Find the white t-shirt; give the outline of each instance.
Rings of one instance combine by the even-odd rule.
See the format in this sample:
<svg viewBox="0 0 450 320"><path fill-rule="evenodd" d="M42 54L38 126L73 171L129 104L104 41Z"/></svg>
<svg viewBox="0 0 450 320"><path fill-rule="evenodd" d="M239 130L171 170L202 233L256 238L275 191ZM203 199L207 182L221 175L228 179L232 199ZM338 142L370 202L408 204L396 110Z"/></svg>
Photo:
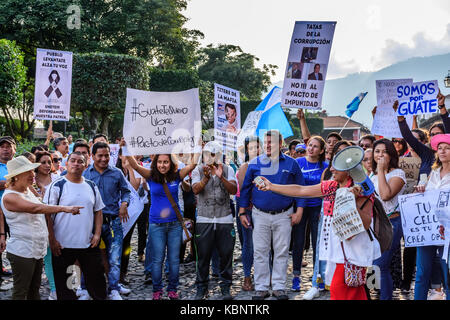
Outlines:
<svg viewBox="0 0 450 320"><path fill-rule="evenodd" d="M233 223L233 217L231 213L228 215L223 217L217 218L216 217L212 218L205 217L198 215L196 219L196 223L209 223L228 224ZM228 173L226 179L229 181L235 181L237 185L237 179L234 171L232 167L224 164L223 167L224 172L223 173L224 177ZM201 177L198 165L192 172L192 185L201 181ZM211 175L211 179L220 179L215 175Z"/></svg>
<svg viewBox="0 0 450 320"><path fill-rule="evenodd" d="M398 196L402 195L403 194L406 187L406 177L405 172L401 169L396 168L387 174L386 175L386 180L389 184L389 180L394 177L398 177L402 179L404 182L404 184L402 188L398 194L394 196L391 200L385 201L384 201L378 196L377 196L382 203L386 213L389 214L396 211L399 211L398 204ZM373 175L371 178L372 182L374 183L375 189L378 195L380 194L379 190L378 181L378 175Z"/></svg>
<svg viewBox="0 0 450 320"><path fill-rule="evenodd" d="M95 197L91 186L82 178L84 182L78 183L70 182L65 176L53 182L47 189L44 198L44 203L56 205L59 195L60 189L55 184L62 179L66 180L60 200L59 205L70 206L83 206L78 215L74 215L62 212L52 216L54 224L53 228L56 240L60 243L63 248L88 248L93 235L94 219L94 212L98 211L105 207L97 186L95 186Z"/></svg>

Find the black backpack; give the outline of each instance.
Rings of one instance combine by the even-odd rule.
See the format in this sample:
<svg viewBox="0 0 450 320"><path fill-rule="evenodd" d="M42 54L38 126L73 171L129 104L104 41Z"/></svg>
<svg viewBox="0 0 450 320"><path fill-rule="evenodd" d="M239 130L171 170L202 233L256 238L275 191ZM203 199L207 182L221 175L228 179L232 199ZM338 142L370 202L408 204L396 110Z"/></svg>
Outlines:
<svg viewBox="0 0 450 320"><path fill-rule="evenodd" d="M380 245L381 253L382 253L390 249L392 243L393 237L393 228L381 202L377 197L374 197L373 212L373 230L371 227L367 231L371 240L373 240L371 233L373 233L375 237L378 241Z"/></svg>

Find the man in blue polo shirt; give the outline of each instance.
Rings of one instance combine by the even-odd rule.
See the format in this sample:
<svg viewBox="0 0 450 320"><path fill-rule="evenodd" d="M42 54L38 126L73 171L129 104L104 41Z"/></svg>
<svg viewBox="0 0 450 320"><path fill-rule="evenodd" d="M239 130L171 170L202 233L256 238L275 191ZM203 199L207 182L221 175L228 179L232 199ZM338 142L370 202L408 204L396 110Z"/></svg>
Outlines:
<svg viewBox="0 0 450 320"><path fill-rule="evenodd" d="M2 197L5 189L6 181L4 177L8 173L6 163L12 159L16 151L16 145L15 140L9 136L5 136L0 138L0 201ZM3 214L1 214L0 219L3 219L4 225L4 230L0 230L0 240L6 241L6 235L9 231ZM2 262L1 251L0 253L0 283L2 276L10 276L13 274L4 268Z"/></svg>
<svg viewBox="0 0 450 320"><path fill-rule="evenodd" d="M273 245L272 294L280 301L289 299L285 292L290 241L292 225L299 223L302 217L305 199L282 196L278 194L259 191L253 183L256 177L263 176L273 183L282 184L297 184L304 185L304 179L300 168L294 159L281 153L282 141L282 135L276 130L269 130L264 137L264 154L252 160L249 164L240 194L240 207L239 216L244 227L253 227L254 262L255 294L252 300L263 300L269 296L270 279L269 260L269 254L272 241ZM252 213L252 224L245 214L245 208L250 207L251 202L253 204Z"/></svg>
<svg viewBox="0 0 450 320"><path fill-rule="evenodd" d="M110 156L110 149L107 143L97 142L92 146L92 151L94 163L84 171L83 176L92 181L98 186L105 207L103 209L103 223L101 236L107 249L109 266L108 279L109 300L122 300L119 292L121 289L119 284L123 239L122 222L126 222L128 218L127 208L131 193L122 171L117 168L109 166ZM119 200L122 202L119 207Z"/></svg>

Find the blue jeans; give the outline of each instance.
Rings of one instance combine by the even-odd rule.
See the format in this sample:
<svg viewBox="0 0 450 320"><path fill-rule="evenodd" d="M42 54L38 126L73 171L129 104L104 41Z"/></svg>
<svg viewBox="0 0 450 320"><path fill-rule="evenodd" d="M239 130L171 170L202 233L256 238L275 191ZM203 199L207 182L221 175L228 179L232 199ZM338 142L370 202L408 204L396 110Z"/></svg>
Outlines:
<svg viewBox="0 0 450 320"><path fill-rule="evenodd" d="M318 227L321 209L321 204L320 206L310 207L305 207L303 211L303 215L301 220L299 224L293 226L292 231L293 240L292 245L293 272L294 276L300 276L301 271L306 234L306 227L308 222L311 227L311 232L312 240L311 242L313 250L313 262L315 266L316 248L318 231Z"/></svg>
<svg viewBox="0 0 450 320"><path fill-rule="evenodd" d="M149 234L151 238L151 255L152 267L151 267L153 287L153 292L161 291L163 287L162 280L162 269L166 251L167 250L169 265L169 276L168 291L176 291L177 289L179 278L179 255L182 238L182 227L179 221L175 221L171 222L157 224L151 223L149 229Z"/></svg>
<svg viewBox="0 0 450 320"><path fill-rule="evenodd" d="M417 252L416 265L417 267L414 294L414 300L427 300L428 290L431 284L432 274L434 272L438 273L441 277L444 287L447 298L445 299L450 300L450 291L448 285L447 279L448 275L448 268L446 263L442 258L443 250L443 246L425 246L423 247L417 247ZM438 257L440 261L440 270L434 270L433 266L435 257Z"/></svg>
<svg viewBox="0 0 450 320"><path fill-rule="evenodd" d="M113 289L114 290L120 291L119 285L120 271L122 251L123 241L123 233L122 224L119 217L114 218L116 219L110 219L108 223L103 223L101 236L105 244L106 249L108 256L109 269L108 276L108 290L109 294Z"/></svg>
<svg viewBox="0 0 450 320"><path fill-rule="evenodd" d="M242 226L241 222L239 217L236 217L236 222L238 231L242 236L241 248L242 250L242 261L244 273L244 277L251 277L251 270L253 263L253 249L252 228L246 228ZM240 208L239 201L239 197L236 197L236 212L238 213ZM246 209L246 214L251 221L251 210Z"/></svg>
<svg viewBox="0 0 450 320"><path fill-rule="evenodd" d="M319 245L322 226L323 220L323 210L321 210L320 215L318 226L318 230L316 246L315 261L313 272L312 282L312 286L318 288L319 284L317 282L317 278L318 274L320 274L322 281L325 282L326 261L320 261L319 258Z"/></svg>
<svg viewBox="0 0 450 320"><path fill-rule="evenodd" d="M374 260L373 264L378 266L380 269L380 300L392 300L393 290L393 281L392 276L390 271L390 267L393 255L397 251L400 246L400 241L403 234L402 230L401 221L401 216L389 220L393 227L393 238L391 248L383 253L380 258Z"/></svg>

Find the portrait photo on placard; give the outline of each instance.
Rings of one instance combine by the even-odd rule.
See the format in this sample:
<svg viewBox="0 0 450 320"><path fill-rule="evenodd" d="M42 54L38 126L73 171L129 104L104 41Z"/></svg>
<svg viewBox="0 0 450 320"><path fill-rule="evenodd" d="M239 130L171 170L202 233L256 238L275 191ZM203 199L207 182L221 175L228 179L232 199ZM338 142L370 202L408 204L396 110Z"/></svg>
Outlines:
<svg viewBox="0 0 450 320"><path fill-rule="evenodd" d="M303 63L295 62L289 62L288 67L288 69L286 75L287 78L297 79L301 79L302 78L304 65Z"/></svg>
<svg viewBox="0 0 450 320"><path fill-rule="evenodd" d="M301 60L301 62L305 63L309 63L317 59L318 49L318 47L304 47L302 51Z"/></svg>
<svg viewBox="0 0 450 320"><path fill-rule="evenodd" d="M307 79L309 80L313 80L322 81L326 78L324 76L326 73L327 64L311 63L309 63L307 64L308 68L308 75Z"/></svg>

